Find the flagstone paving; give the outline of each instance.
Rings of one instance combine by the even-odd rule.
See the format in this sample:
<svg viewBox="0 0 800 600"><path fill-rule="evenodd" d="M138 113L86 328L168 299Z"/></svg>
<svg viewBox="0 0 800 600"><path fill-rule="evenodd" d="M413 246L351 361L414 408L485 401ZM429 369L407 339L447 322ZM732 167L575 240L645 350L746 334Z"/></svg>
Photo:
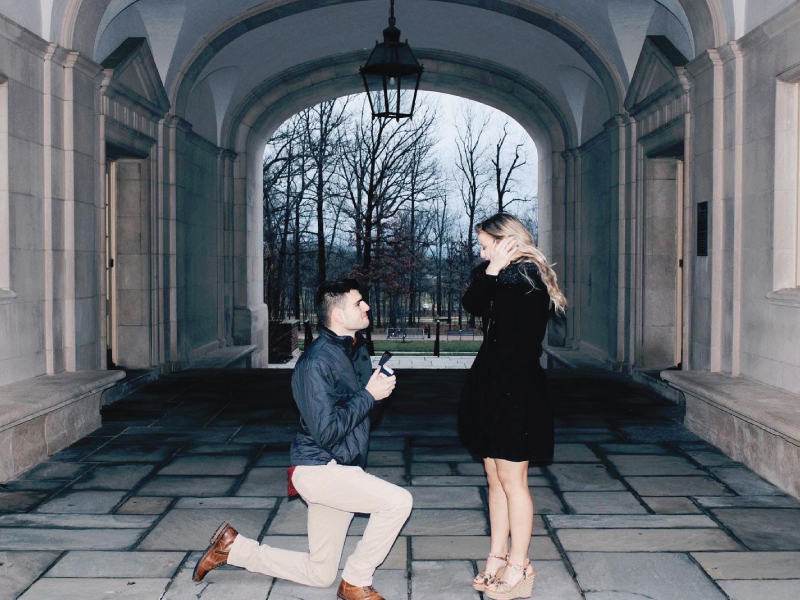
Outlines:
<svg viewBox="0 0 800 600"><path fill-rule="evenodd" d="M166 376L103 410L103 427L0 489L0 600L98 600L112 597L136 600L335 600L335 588L313 589L228 567L215 570L199 585L190 580L194 564L221 520L230 520L239 531L273 545L299 551L307 547L305 504L285 497L287 450L297 425L287 369L196 371ZM533 598L548 600L797 600L800 589L800 504L682 427L683 410L619 375L583 369L550 371L551 389L557 412L555 464L530 470L529 481L537 512L529 555L537 572ZM374 420L369 472L410 489L416 506L388 558L375 575L375 586L390 600L481 600L468 583L482 566L489 547L486 481L481 468L460 445L456 436L456 409L467 362L416 358L398 366L398 389ZM340 569L365 529L366 516L353 518Z"/></svg>

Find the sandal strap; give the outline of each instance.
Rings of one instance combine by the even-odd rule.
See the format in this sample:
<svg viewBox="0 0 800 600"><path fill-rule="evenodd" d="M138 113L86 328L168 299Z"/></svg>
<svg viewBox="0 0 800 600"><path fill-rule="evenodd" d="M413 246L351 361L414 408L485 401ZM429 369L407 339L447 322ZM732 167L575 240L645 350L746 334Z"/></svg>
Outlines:
<svg viewBox="0 0 800 600"><path fill-rule="evenodd" d="M509 562L507 566L522 572L523 574L523 579L527 579L530 576L528 572L528 568L531 564L529 559L522 565L515 564Z"/></svg>
<svg viewBox="0 0 800 600"><path fill-rule="evenodd" d="M490 557L488 558L493 558L497 559L502 560L507 563L509 559L509 555L507 554L503 556L498 555L490 553L488 556Z"/></svg>

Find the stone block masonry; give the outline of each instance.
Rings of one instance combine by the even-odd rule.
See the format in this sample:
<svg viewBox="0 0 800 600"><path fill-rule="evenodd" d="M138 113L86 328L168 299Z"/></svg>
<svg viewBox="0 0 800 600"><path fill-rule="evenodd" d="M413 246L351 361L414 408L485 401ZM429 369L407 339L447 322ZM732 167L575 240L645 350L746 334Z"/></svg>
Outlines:
<svg viewBox="0 0 800 600"><path fill-rule="evenodd" d="M92 432L101 426L100 412L102 392L124 377L124 371L84 371L34 378L0 388L0 482L5 483Z"/></svg>

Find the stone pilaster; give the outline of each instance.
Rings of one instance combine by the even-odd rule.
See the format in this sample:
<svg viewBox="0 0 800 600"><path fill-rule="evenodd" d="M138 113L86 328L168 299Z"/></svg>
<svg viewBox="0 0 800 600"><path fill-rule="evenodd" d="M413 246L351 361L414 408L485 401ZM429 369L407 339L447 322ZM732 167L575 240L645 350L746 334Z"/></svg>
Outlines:
<svg viewBox="0 0 800 600"><path fill-rule="evenodd" d="M712 49L694 59L687 67L692 86L691 99L694 126L692 151L693 171L697 175L692 178L692 194L695 211L697 203L708 202L709 250L707 257L694 256L692 290L693 294L691 363L690 368L719 371L723 365L724 274L726 239L725 241L726 219L724 200L724 71L719 52Z"/></svg>

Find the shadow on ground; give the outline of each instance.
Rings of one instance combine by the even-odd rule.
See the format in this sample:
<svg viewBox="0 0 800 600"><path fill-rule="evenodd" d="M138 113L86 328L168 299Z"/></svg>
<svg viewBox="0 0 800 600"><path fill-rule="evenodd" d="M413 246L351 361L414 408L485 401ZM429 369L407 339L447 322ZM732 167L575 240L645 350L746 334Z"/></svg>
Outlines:
<svg viewBox="0 0 800 600"><path fill-rule="evenodd" d="M189 371L164 377L103 410L103 427L0 490L0 600L91 600L110 597L162 600L205 599L333 600L335 590L307 588L230 568L217 569L200 585L191 582L191 569L220 520L229 520L246 535L297 551L307 548L304 503L285 500L287 449L296 431L298 416L290 395L290 370ZM621 375L589 370L551 370L550 388L557 415L555 463L550 467L529 469L529 484L536 506L535 532L529 555L538 573L534 591L536 599L785 600L800 598L800 504L683 428L683 411ZM468 583L488 553L487 489L481 465L472 460L455 438L458 399L466 371L398 370L399 383L372 436L369 471L412 491L416 505L389 557L376 574L375 585L389 600L479 599ZM347 557L365 527L366 517L355 517L344 552Z"/></svg>

